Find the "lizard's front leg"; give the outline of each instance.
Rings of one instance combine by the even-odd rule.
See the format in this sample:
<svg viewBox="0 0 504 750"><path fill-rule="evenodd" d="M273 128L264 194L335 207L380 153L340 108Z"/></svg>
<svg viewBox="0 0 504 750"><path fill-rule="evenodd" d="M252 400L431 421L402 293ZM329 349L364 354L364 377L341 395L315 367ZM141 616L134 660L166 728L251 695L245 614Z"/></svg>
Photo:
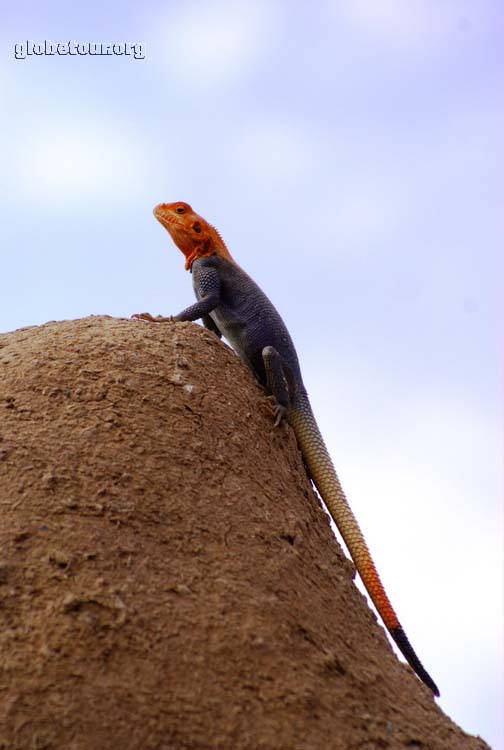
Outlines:
<svg viewBox="0 0 504 750"><path fill-rule="evenodd" d="M212 267L200 269L198 276L198 301L174 316L167 317L159 316L155 318L149 313L134 314L133 318L150 322L177 322L194 321L201 318L207 321L210 314L219 304L220 300L220 281L218 272Z"/></svg>

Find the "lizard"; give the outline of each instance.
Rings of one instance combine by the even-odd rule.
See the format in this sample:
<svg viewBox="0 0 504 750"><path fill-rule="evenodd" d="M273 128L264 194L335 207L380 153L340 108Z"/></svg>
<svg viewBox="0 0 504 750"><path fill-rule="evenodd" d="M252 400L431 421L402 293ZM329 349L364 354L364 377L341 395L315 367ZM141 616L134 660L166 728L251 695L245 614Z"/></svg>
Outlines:
<svg viewBox="0 0 504 750"><path fill-rule="evenodd" d="M273 304L249 275L236 263L218 231L184 202L158 204L154 209L155 217L169 233L175 244L185 256L185 269L191 272L196 302L172 317L153 316L149 313L134 314L133 318L154 322L202 320L203 324L220 338L224 336L242 360L247 364L274 402L275 427L285 418L293 429L308 473L343 538L366 589L390 635L417 676L439 697L438 688L419 660L400 623L383 586L363 535L348 502L314 416L302 377L296 349L286 326Z"/></svg>

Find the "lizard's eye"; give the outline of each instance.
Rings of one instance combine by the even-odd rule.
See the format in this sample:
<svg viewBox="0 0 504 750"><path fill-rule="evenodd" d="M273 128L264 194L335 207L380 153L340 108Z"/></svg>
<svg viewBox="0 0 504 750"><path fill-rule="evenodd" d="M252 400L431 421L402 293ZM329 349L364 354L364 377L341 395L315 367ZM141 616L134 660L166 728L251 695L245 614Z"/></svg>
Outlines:
<svg viewBox="0 0 504 750"><path fill-rule="evenodd" d="M176 212L180 214L184 213L184 208L180 206L176 208Z"/></svg>
<svg viewBox="0 0 504 750"><path fill-rule="evenodd" d="M195 232L200 233L201 231L201 225L199 222L195 222L193 225L193 228Z"/></svg>

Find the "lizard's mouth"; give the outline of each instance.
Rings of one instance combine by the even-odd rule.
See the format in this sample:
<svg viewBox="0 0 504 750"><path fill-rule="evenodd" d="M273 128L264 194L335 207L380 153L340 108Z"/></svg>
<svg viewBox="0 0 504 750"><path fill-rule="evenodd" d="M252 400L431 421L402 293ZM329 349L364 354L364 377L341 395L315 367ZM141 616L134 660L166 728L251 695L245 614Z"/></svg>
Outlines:
<svg viewBox="0 0 504 750"><path fill-rule="evenodd" d="M172 217L163 212L162 203L153 209L153 213L155 217L161 224L167 228L175 223Z"/></svg>

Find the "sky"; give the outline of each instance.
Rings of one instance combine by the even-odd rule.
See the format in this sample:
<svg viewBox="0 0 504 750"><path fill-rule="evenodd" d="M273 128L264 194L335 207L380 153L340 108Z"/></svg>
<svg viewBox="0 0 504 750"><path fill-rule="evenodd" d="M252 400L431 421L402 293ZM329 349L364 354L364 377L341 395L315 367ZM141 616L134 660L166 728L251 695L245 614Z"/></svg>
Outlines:
<svg viewBox="0 0 504 750"><path fill-rule="evenodd" d="M483 736L495 750L502 750L503 582L501 325L502 267L502 174L504 9L498 0L332 0L210 0L166 2L21 2L1 2L0 56L1 270L0 331L100 313L124 318L136 312L175 314L193 301L191 283L180 254L151 213L156 203L183 200L218 228L236 260L255 278L279 309L295 341L313 407L352 507L366 535L385 586L414 647L441 690L440 706L466 731ZM115 43L118 54L35 54L28 40L38 44Z"/></svg>

